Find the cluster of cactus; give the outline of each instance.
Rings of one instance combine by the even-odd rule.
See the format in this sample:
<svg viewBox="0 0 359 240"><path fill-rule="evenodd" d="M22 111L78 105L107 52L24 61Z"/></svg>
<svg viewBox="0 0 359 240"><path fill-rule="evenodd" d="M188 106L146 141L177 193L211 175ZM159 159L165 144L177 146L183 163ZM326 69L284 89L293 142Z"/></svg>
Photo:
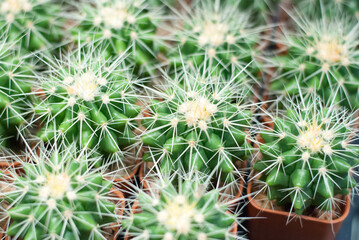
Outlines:
<svg viewBox="0 0 359 240"><path fill-rule="evenodd" d="M277 77L273 79L271 86L271 91L285 91L285 93L290 95L297 94L304 89L311 91L315 91L328 100L335 91L339 88L340 92L337 96L336 101L347 107L355 108L359 108L359 80L357 76L359 70L357 64L359 57L357 49L359 32L358 27L357 20L341 16L334 17L325 15L321 18L311 18L298 11L298 13L290 15L297 24L296 28L297 32L294 33L289 30L283 29L283 34L282 38L278 39L278 43L283 45L288 53L273 57L272 64L278 68L279 73Z"/></svg>
<svg viewBox="0 0 359 240"><path fill-rule="evenodd" d="M337 203L342 200L336 195L347 195L358 185L354 179L355 169L359 163L359 146L353 144L356 134L353 127L353 115L344 110L337 108L331 103L325 105L319 97L314 94L310 94L299 99L297 103L290 101L286 104L287 110L285 114L272 116L273 129L268 127L259 132L263 142L259 148L262 157L256 160L252 168L258 172L256 176L260 175L260 179L264 182L267 195L269 200L276 200L277 205L289 205L291 210L298 214L308 214L311 205L326 212L335 211Z"/></svg>
<svg viewBox="0 0 359 240"><path fill-rule="evenodd" d="M136 201L137 208L132 210L129 218L123 220L122 225L126 229L126 233L133 237L140 239L151 239L180 240L184 239L193 240L220 239L237 239L236 232L233 232L234 226L237 222L237 216L229 211L230 202L221 201L220 191L216 188L207 190L208 184L195 177L187 179L180 179L176 178L171 180L165 179L162 183L152 184L150 189L150 194L142 190L138 193Z"/></svg>
<svg viewBox="0 0 359 240"><path fill-rule="evenodd" d="M181 167L187 171L196 169L203 172L216 171L223 181L233 181L236 175L240 174L236 167L235 162L246 160L252 151L249 141L250 135L246 131L250 126L252 118L251 104L246 103L249 89L237 75L227 80L225 76L211 76L211 69L204 70L200 67L195 69L185 68L173 78L167 75L165 82L151 90L154 97L147 107L147 117L142 118L142 124L146 129L141 136L142 143L147 146L148 150L143 157L143 161L153 161L160 164L163 173L170 173Z"/></svg>
<svg viewBox="0 0 359 240"><path fill-rule="evenodd" d="M93 42L103 46L105 51L108 56L117 56L125 53L130 46L132 51L131 58L136 64L136 73L147 74L153 74L155 69L153 66L156 60L156 56L164 46L161 40L156 34L157 26L161 18L161 14L158 8L150 8L151 3L143 0L94 0L90 1L84 1L78 5L79 16L75 18L78 22L72 31L73 41L79 40L83 43L88 42Z"/></svg>
<svg viewBox="0 0 359 240"><path fill-rule="evenodd" d="M26 116L30 114L28 110L29 104L29 95L31 91L31 85L30 80L34 66L31 62L26 60L27 56L15 45L7 41L6 35L3 35L0 40L0 129L1 145L8 147L10 144L18 134L19 130L21 130L27 125Z"/></svg>
<svg viewBox="0 0 359 240"><path fill-rule="evenodd" d="M178 25L171 29L171 38L180 48L182 55L178 55L178 49L174 48L167 53L168 64L171 66L180 66L182 63L182 58L188 64L195 64L200 65L205 59L208 54L213 69L217 69L213 73L226 71L229 75L236 74L236 70L241 69L248 65L252 60L258 56L261 46L256 47L256 44L260 44L265 42L260 41L260 32L264 30L259 27L255 27L251 21L250 15L248 11L241 11L238 7L238 2L234 4L226 1L217 1L213 4L213 0L194 1L191 8L185 8L186 12L175 12L179 19ZM258 74L260 63L256 61L246 68L246 72L253 75Z"/></svg>
<svg viewBox="0 0 359 240"><path fill-rule="evenodd" d="M75 145L66 146L62 151L60 146L55 146L49 151L42 145L37 152L33 151L29 153L29 162L22 162L24 174L19 175L12 171L1 174L1 196L9 204L6 208L1 210L7 215L9 225L5 234L16 239L20 238L25 240L36 239L105 239L107 228L111 228L111 224L118 222L117 210L122 210L119 202L124 200L117 196L111 196L115 190L111 189L113 184L111 180L104 179L104 173L98 168L91 167L100 159L90 157L82 152L77 151Z"/></svg>
<svg viewBox="0 0 359 240"><path fill-rule="evenodd" d="M33 107L36 114L33 121L40 119L43 125L37 136L43 141L48 142L54 140L55 136L61 135L68 142L76 142L78 147L88 149L97 148L102 154L121 154L121 149L134 143L135 137L132 131L136 123L133 119L140 113L140 106L136 105L139 96L136 89L137 81L124 63L125 59L123 55L116 58L106 60L103 52L92 45L81 46L72 53L68 53L64 58L53 63L50 67L49 73L38 77L35 87L38 93L33 97Z"/></svg>
<svg viewBox="0 0 359 240"><path fill-rule="evenodd" d="M61 5L53 0L4 0L0 2L0 26L4 26L0 32L2 36L6 31L8 32L10 41L20 41L19 45L24 49L29 51L46 50L53 48L63 40L65 23L64 18L61 17Z"/></svg>

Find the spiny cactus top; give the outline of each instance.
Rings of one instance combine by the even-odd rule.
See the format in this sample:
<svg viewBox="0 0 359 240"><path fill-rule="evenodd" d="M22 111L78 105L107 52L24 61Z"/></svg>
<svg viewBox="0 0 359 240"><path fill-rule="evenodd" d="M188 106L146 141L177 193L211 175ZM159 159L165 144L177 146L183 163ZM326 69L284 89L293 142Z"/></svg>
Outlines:
<svg viewBox="0 0 359 240"><path fill-rule="evenodd" d="M52 0L2 0L0 3L0 26L5 26L9 33L9 38L14 41L21 39L19 42L23 48L32 51L34 51L46 48L56 47L62 40L64 33L63 27L65 22L63 18L60 17L61 5Z"/></svg>
<svg viewBox="0 0 359 240"><path fill-rule="evenodd" d="M106 233L106 228L111 228L112 223L117 223L119 216L117 211L123 210L121 204L124 200L122 194L115 194L118 190L111 189L112 181L104 179L103 171L92 167L98 159L89 158L81 152L77 152L74 145L67 146L63 150L59 150L55 147L51 150L47 150L41 145L39 155L34 152L29 153L29 163L22 162L25 174L17 175L14 170L1 175L1 196L8 202L9 206L2 210L9 218L6 234L17 239L44 239L48 238L55 239L105 239Z"/></svg>
<svg viewBox="0 0 359 240"><path fill-rule="evenodd" d="M178 23L176 27L172 29L171 35L175 43L180 45L183 59L189 63L200 65L204 60L207 53L211 60L213 66L223 71L224 69L230 73L239 68L232 68L233 65L244 67L254 59L257 53L256 43L261 44L259 33L263 30L254 26L250 20L250 13L246 11L242 11L238 9L238 2L234 5L225 1L216 1L222 4L214 4L212 0L202 0L195 2L191 8L187 7L185 13L175 12L178 17ZM169 63L180 65L182 61L177 48L173 48L167 55ZM258 71L258 62L252 64L245 70L253 74Z"/></svg>
<svg viewBox="0 0 359 240"><path fill-rule="evenodd" d="M89 1L84 1L79 4L78 10L80 14L79 19L78 26L73 29L73 37L75 41L80 37L81 42L87 42L94 41L99 44L106 46L106 51L109 56L117 56L123 53L131 46L132 56L136 64L136 70L140 73L152 73L154 70L153 63L161 45L161 41L156 34L157 26L161 18L161 13L156 9L149 8L149 2L142 0L93 0Z"/></svg>
<svg viewBox="0 0 359 240"><path fill-rule="evenodd" d="M277 42L286 46L289 51L285 54L280 56L274 57L273 62L279 69L280 74L271 85L271 90L276 91L283 91L285 88L288 94L297 94L301 88L315 90L320 94L325 96L325 99L329 99L333 92L339 87L341 95L337 95L337 101L341 101L342 105L349 106L355 108L359 108L359 82L358 73L359 69L357 63L359 59L359 53L358 49L359 25L355 19L345 18L338 15L337 17L329 16L324 15L321 19L311 19L299 12L298 15L293 14L292 17L296 24L296 34L283 28L284 34ZM300 83L298 87L296 79L298 79Z"/></svg>
<svg viewBox="0 0 359 240"><path fill-rule="evenodd" d="M10 40L6 39L6 36L2 36L0 40L0 116L0 135L3 140L0 144L7 146L14 140L13 138L17 136L18 130L21 130L27 124L26 117L31 113L28 111L29 103L29 95L31 91L31 84L29 80L31 79L33 75L34 65L29 62L26 62L27 56L15 46L15 42L10 42Z"/></svg>
<svg viewBox="0 0 359 240"><path fill-rule="evenodd" d="M221 201L219 189L207 190L205 184L201 184L197 179L185 179L176 184L176 181L168 182L164 183L160 186L152 186L149 195L142 190L138 193L137 200L137 208L130 215L128 219L123 220L122 224L128 234L139 239L143 239L150 240L154 239L175 240L185 239L192 240L223 239L236 239L236 233L231 232L233 225L237 221L235 215L227 211L230 203Z"/></svg>
<svg viewBox="0 0 359 240"><path fill-rule="evenodd" d="M272 116L274 124L274 129L263 129L260 134L264 141L259 148L263 158L255 162L253 168L261 175L261 179L265 182L267 194L270 200L277 200L276 203L280 205L291 205L290 209L298 214L308 214L311 205L326 211L335 210L335 206L342 200L336 194L346 195L358 185L352 176L358 173L354 170L358 167L359 147L353 143L358 136L353 127L356 119L346 111L339 108L334 103L324 104L316 95L312 94L296 100L298 103L290 102L286 105L287 111L284 115Z"/></svg>
<svg viewBox="0 0 359 240"><path fill-rule="evenodd" d="M57 131L69 142L76 141L81 148L90 148L99 147L99 152L108 154L121 152L121 148L129 145L134 142L134 136L132 132L135 123L132 119L138 115L140 108L136 103L138 99L138 95L136 91L136 81L130 71L125 65L123 55L113 60L106 60L102 50L96 49L92 45L81 47L67 54L63 58L51 63L49 73L38 77L40 96L34 96L34 110L37 114L33 120L40 119L43 124L42 129L37 133L42 141L51 141Z"/></svg>
<svg viewBox="0 0 359 240"><path fill-rule="evenodd" d="M212 170L217 171L223 180L233 180L233 176L240 172L235 168L235 162L245 159L250 154L251 150L247 140L249 134L244 131L249 128L252 117L251 106L246 103L246 95L249 91L247 86L241 83L236 75L227 81L225 77L213 77L211 70L204 71L197 69L193 70L185 69L179 73L173 79L165 76L166 82L154 89L150 90L155 97L148 106L148 117L143 118L142 123L146 130L142 136L142 142L150 149L144 154L143 161L151 161L160 162L163 172L170 172L179 168L183 168L187 171L196 170L207 172Z"/></svg>

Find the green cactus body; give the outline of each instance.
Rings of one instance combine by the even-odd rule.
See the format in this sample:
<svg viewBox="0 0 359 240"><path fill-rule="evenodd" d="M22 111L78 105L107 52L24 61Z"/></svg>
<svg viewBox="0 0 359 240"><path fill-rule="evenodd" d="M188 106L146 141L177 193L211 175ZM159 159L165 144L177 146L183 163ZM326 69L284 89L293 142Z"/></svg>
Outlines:
<svg viewBox="0 0 359 240"><path fill-rule="evenodd" d="M147 110L150 115L142 120L142 125L147 129L141 136L142 143L150 149L143 156L145 161L160 162L162 173L169 173L182 167L187 171L198 170L204 172L216 171L225 181L232 181L239 171L233 163L246 159L251 153L251 148L248 141L250 136L246 132L249 128L252 117L251 106L246 103L247 87L238 83L239 79L233 78L227 81L223 78L212 77L210 72L202 73L198 68L195 72L185 70L174 79L168 78L164 84L153 90L156 99L151 101Z"/></svg>
<svg viewBox="0 0 359 240"><path fill-rule="evenodd" d="M288 52L284 55L277 56L273 57L272 62L279 70L280 74L276 76L271 84L270 89L275 92L282 92L285 94L294 95L299 93L299 91L315 91L320 95L324 96L326 100L330 99L334 92L338 92L336 102L344 106L357 109L359 106L359 88L358 67L356 63L359 59L359 55L357 49L359 32L358 29L357 20L346 18L340 16L336 17L325 16L321 19L312 19L302 14L292 15L293 20L297 23L296 33L283 29L284 32L283 37L277 40L280 44L284 44L287 48Z"/></svg>
<svg viewBox="0 0 359 240"><path fill-rule="evenodd" d="M161 18L161 14L158 10L148 7L149 3L143 0L123 0L119 1L111 0L102 1L98 0L86 2L79 5L80 20L77 27L73 29L72 35L74 41L89 42L94 42L106 47L105 50L108 56L117 56L127 52L132 52L131 57L131 64L135 63L135 72L146 75L154 73L154 65L156 61L156 55L163 47L162 41L156 34L157 26Z"/></svg>
<svg viewBox="0 0 359 240"><path fill-rule="evenodd" d="M0 40L0 135L2 140L1 144L9 148L11 141L12 143L17 136L19 131L22 131L27 124L26 118L28 117L29 113L28 109L29 105L29 97L31 90L31 84L30 80L33 74L34 66L31 62L26 62L27 57L10 42Z"/></svg>
<svg viewBox="0 0 359 240"><path fill-rule="evenodd" d="M213 74L225 71L228 75L232 74L236 75L241 69L251 63L245 71L255 77L259 70L259 62L250 63L259 55L260 43L261 43L259 34L263 29L253 26L250 20L250 15L249 11L241 11L237 7L226 1L220 1L224 4L213 4L213 0L205 0L201 1L195 1L192 8L187 8L185 13L178 12L179 23L177 27L173 28L172 33L173 39L179 46L182 54L178 54L178 48L173 48L167 53L168 62L171 66L176 67L181 66L183 60L186 64L197 65L201 65L205 60L206 54L210 60L210 64L213 68ZM259 44L258 48L255 44Z"/></svg>
<svg viewBox="0 0 359 240"><path fill-rule="evenodd" d="M133 211L130 218L123 220L122 224L129 235L137 238L150 240L154 239L177 240L183 239L194 240L217 239L237 239L236 233L232 233L231 230L236 221L236 216L227 211L228 207L227 203L221 202L218 189L215 189L207 191L199 182L195 182L190 180L187 180L180 185L167 184L159 189L160 194L148 194L142 191L138 195L138 208Z"/></svg>
<svg viewBox="0 0 359 240"><path fill-rule="evenodd" d="M30 154L30 163L22 163L25 174L20 176L13 171L1 176L1 182L4 188L4 200L9 203L9 207L5 210L11 221L6 234L16 239L20 238L25 240L36 239L40 240L50 237L54 239L104 239L106 235L105 229L111 227L111 223L116 223L119 216L115 213L115 209L119 209L122 199L121 193L112 197L112 181L103 178L103 173L97 169L91 167L99 159L90 157L77 151L73 144L60 151L57 147L47 151L42 145L38 156L34 152Z"/></svg>
<svg viewBox="0 0 359 240"><path fill-rule="evenodd" d="M65 21L61 16L61 5L51 0L3 0L0 4L0 26L7 26L2 30L8 31L10 40L14 41L18 41L22 48L32 52L32 51L43 50L49 48L53 48L60 44L63 38L64 34L63 28ZM0 31L3 35L4 32Z"/></svg>
<svg viewBox="0 0 359 240"><path fill-rule="evenodd" d="M259 133L265 142L258 147L263 157L254 163L253 168L261 175L261 179L268 188L267 192L269 200L275 200L279 204L291 204L291 210L299 214L307 214L310 206L314 206L324 211L335 210L336 201L341 201L336 195L346 195L358 185L353 178L355 168L358 164L358 145L351 144L353 133L353 122L352 115L346 115L346 111L341 110L333 105L323 105L320 99L313 94L308 96L299 104L291 103L286 105L288 110L284 116L273 117L274 129L265 129Z"/></svg>
<svg viewBox="0 0 359 240"><path fill-rule="evenodd" d="M36 115L34 118L42 120L43 126L37 135L40 139L46 142L53 141L55 136L62 136L69 142L76 142L80 148L98 148L102 154L112 154L121 153L121 149L134 143L135 137L132 131L136 123L133 119L140 113L140 106L136 105L138 98L136 90L136 81L123 63L124 59L120 57L110 63L103 56L101 49L96 50L88 46L78 49L74 52L67 55L64 60L53 65L50 74L40 77L38 88L43 91L44 95L34 96L33 107Z"/></svg>

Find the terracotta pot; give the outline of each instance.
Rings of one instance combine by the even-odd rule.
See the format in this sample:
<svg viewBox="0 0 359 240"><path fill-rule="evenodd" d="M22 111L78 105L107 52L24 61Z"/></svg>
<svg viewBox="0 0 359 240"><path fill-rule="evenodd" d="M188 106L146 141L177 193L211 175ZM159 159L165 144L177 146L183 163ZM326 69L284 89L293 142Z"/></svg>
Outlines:
<svg viewBox="0 0 359 240"><path fill-rule="evenodd" d="M121 208L118 210L120 210L119 215L122 216L124 212L125 204L125 198L122 192L115 188L111 188L110 193L114 197L122 200L118 200L120 201ZM116 240L118 235L119 229L118 223L114 223L112 229L112 230L114 233L112 239L115 240ZM5 233L1 233L3 232L0 232L0 239L10 240L12 239L8 237L10 236L5 236ZM1 229L5 232L5 230L7 227L7 221L5 221L5 223L2 228L4 229Z"/></svg>
<svg viewBox="0 0 359 240"><path fill-rule="evenodd" d="M300 219L294 219L287 223L289 214L288 212L268 209L264 209L255 202L251 196L252 182L250 182L247 189L249 202L248 207L248 219L249 217L248 225L249 235L251 240L287 240L291 239L302 240L334 240L336 234L339 230L343 222L348 215L350 208L350 199L348 195L346 198L346 203L342 210L342 215L338 218L331 221L316 218L308 216L300 216ZM290 214L290 219L296 216L294 213Z"/></svg>
<svg viewBox="0 0 359 240"><path fill-rule="evenodd" d="M141 213L141 208L140 210L139 202L136 200L132 206L131 212L133 213L131 214ZM238 230L238 225L235 221L233 224L232 230L231 228L231 233L232 233L236 235ZM129 233L125 233L127 234L125 235L124 240L129 240L133 238L133 237L130 236Z"/></svg>

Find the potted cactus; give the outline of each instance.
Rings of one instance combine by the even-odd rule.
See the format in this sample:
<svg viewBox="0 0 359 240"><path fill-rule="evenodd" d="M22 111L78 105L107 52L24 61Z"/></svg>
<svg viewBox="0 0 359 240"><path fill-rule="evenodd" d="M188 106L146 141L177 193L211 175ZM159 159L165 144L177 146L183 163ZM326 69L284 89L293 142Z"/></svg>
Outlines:
<svg viewBox="0 0 359 240"><path fill-rule="evenodd" d="M3 0L0 4L0 26L5 26L0 32L2 36L6 30L8 31L10 41L17 41L22 48L30 51L47 50L58 47L61 43L65 34L63 29L65 21L61 14L62 13L61 4L53 0Z"/></svg>
<svg viewBox="0 0 359 240"><path fill-rule="evenodd" d="M147 116L142 119L142 124L146 129L141 135L141 140L147 149L142 160L152 162L160 166L162 173L170 173L178 169L189 171L196 170L209 173L212 171L216 172L216 176L224 182L230 182L242 177L241 170L236 164L244 161L251 153L252 148L249 143L250 135L248 131L252 118L252 104L247 103L250 90L249 82L239 76L234 76L228 79L224 76L212 76L212 69L200 67L194 69L185 67L173 77L164 76L165 81L152 88L148 88L149 94L153 96L150 102L146 107Z"/></svg>
<svg viewBox="0 0 359 240"><path fill-rule="evenodd" d="M99 161L99 157L92 157L76 150L75 144L65 146L57 144L48 149L43 145L39 147L39 153L29 152L29 162L22 162L23 173L19 175L11 168L5 173L1 173L1 198L7 202L7 207L2 210L8 219L6 226L6 236L11 236L11 239L43 239L47 238L56 239L105 239L108 235L114 239L116 229L124 208L124 198L121 192L113 187L112 179L107 179L103 168L93 168L94 164Z"/></svg>
<svg viewBox="0 0 359 240"><path fill-rule="evenodd" d="M93 42L100 45L105 46L105 51L108 56L117 56L123 54L128 48L132 46L131 51L131 63L135 63L135 72L143 75L154 74L156 60L156 56L164 45L160 37L156 35L156 31L162 17L160 9L150 7L151 3L143 0L122 0L118 1L114 0L92 0L90 1L82 1L78 6L79 16L74 16L77 21L77 27L73 28L72 35L75 42L79 40L83 43L88 42Z"/></svg>
<svg viewBox="0 0 359 240"><path fill-rule="evenodd" d="M213 68L217 70L212 73L224 72L230 75L243 68L256 59L262 49L267 42L261 40L260 33L264 31L266 27L255 27L251 20L250 11L244 10L240 10L238 6L239 2L233 4L229 1L217 1L213 4L213 0L202 0L198 1L194 1L191 7L184 7L185 12L173 11L177 18L175 26L170 29L170 38L177 47L172 48L167 54L167 64L173 67L181 65L182 59L187 63L200 65L208 55L210 59L210 63ZM245 72L249 73L255 77L260 70L260 63L256 61L246 68ZM182 51L182 56L178 55L178 47Z"/></svg>
<svg viewBox="0 0 359 240"><path fill-rule="evenodd" d="M357 109L359 106L359 81L357 76L358 70L357 62L359 55L357 49L357 41L359 34L357 20L338 14L334 16L323 13L322 18L312 18L306 15L299 9L294 12L289 13L295 25L295 32L285 27L280 30L284 33L275 41L279 44L284 46L280 48L280 51L286 50L280 55L275 55L271 60L269 65L277 68L277 73L272 80L270 85L270 89L273 93L294 95L304 91L316 91L319 95L323 95L326 100L330 98L333 92L339 87L340 90L336 100L344 106Z"/></svg>
<svg viewBox="0 0 359 240"><path fill-rule="evenodd" d="M217 188L208 189L210 181L203 179L207 176L193 173L191 174L179 174L174 175L169 178L161 177L162 180L156 180L149 183L150 187L147 191L139 190L136 200L133 206L129 217L123 220L122 224L126 232L125 240L132 239L187 239L191 240L200 239L237 239L237 235L238 213L228 211L230 205L238 202L238 198L232 201L221 201L223 198L220 193L221 189Z"/></svg>
<svg viewBox="0 0 359 240"><path fill-rule="evenodd" d="M68 53L55 62L51 62L50 71L46 74L38 75L35 84L37 91L33 98L32 102L34 113L33 122L40 120L42 126L37 135L40 140L46 142L55 142L57 137L70 143L75 142L80 149L96 149L104 156L103 160L108 159L120 168L124 168L122 160L124 154L123 150L129 146L137 155L137 150L133 144L136 140L133 131L137 124L134 119L139 113L141 109L136 103L140 97L136 89L139 81L133 77L128 67L124 63L124 55L112 60L106 60L103 52L92 45L81 46L73 52ZM127 167L137 169L136 161L131 161Z"/></svg>
<svg viewBox="0 0 359 240"><path fill-rule="evenodd" d="M307 94L285 102L286 112L268 113L271 120L267 122L270 127L264 127L259 131L260 140L258 140L259 148L258 156L253 165L253 179L257 179L248 188L248 193L253 195L250 198L249 213L250 217L259 216L268 217L267 221L251 220L249 224L249 230L253 239L277 239L288 239L295 232L297 239L333 239L348 213L350 206L348 194L356 188L357 184L353 176L359 174L355 171L358 166L359 146L352 144L358 133L353 127L355 119L352 114L331 102L325 104L322 99L315 94ZM266 231L255 231L260 225L273 223L274 227L265 227ZM282 231L280 237L275 231L279 230L278 225ZM300 221L294 221L295 217L299 217Z"/></svg>

